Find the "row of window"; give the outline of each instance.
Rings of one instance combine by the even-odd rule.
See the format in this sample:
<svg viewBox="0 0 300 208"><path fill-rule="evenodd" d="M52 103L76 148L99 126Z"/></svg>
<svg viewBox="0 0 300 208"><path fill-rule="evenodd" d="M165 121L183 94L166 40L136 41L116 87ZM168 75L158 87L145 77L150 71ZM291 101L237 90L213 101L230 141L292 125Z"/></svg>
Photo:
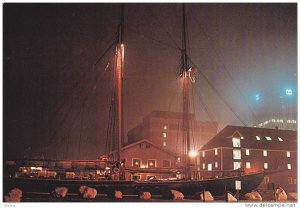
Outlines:
<svg viewBox="0 0 300 208"><path fill-rule="evenodd" d="M241 159L241 149L233 149L233 159ZM250 155L250 149L245 149L245 155L248 156ZM266 157L268 156L268 152L267 150L263 150L263 156ZM291 156L291 152L289 151L286 152L286 157L290 158ZM218 150L216 147L214 150L214 155L217 156L218 154ZM205 157L205 153L204 150L202 153L202 157Z"/></svg>
<svg viewBox="0 0 300 208"><path fill-rule="evenodd" d="M240 168L241 168L241 164L243 163L239 162L233 162L233 169L236 170ZM208 163L210 164L207 164L207 169L208 171L212 171L213 164L212 163ZM247 168L247 169L251 168L251 164L250 162L246 162L245 164L245 168ZM264 169L268 169L269 168L268 163L264 163L263 166ZM291 164L287 164L287 169L291 170L292 168ZM204 163L202 163L202 169L205 170L206 168L206 164ZM218 162L215 162L214 167L217 168L219 167Z"/></svg>
<svg viewBox="0 0 300 208"><path fill-rule="evenodd" d="M142 166L141 161L141 159L132 159L132 167L141 168L156 168L156 160L154 159L148 159L147 162L147 166ZM169 168L167 167L171 167L171 161L169 160L162 160L162 167Z"/></svg>

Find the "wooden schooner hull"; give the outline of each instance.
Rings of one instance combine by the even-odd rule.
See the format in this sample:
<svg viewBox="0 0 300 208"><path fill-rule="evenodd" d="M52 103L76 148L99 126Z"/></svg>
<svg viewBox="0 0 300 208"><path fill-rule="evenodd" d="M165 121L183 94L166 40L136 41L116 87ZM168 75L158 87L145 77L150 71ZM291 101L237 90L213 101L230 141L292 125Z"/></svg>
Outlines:
<svg viewBox="0 0 300 208"><path fill-rule="evenodd" d="M244 193L250 192L258 187L264 176L264 172L256 172L256 173L241 175L243 176L228 177L204 180L194 181L159 181L151 182L147 181L143 182L129 181L101 180L102 181L92 180L69 180L47 179L25 178L4 178L4 193L6 193L13 188L19 188L25 192L35 192L50 193L57 187L63 186L68 188L70 193L78 193L79 187L83 185L97 189L98 194L109 194L117 190L121 191L125 195L136 195L143 191L149 192L153 195L165 195L169 190L174 189L181 192L185 195L193 195L204 190L209 191L215 196L219 196L223 195L226 187L227 191L234 193L236 192L235 187L235 181L237 180L241 181L241 192Z"/></svg>

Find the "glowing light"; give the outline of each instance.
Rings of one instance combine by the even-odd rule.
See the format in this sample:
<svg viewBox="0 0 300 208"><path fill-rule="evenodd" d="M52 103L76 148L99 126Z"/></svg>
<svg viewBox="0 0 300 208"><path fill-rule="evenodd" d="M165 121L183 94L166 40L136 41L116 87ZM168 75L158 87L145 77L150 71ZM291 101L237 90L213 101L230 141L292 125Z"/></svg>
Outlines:
<svg viewBox="0 0 300 208"><path fill-rule="evenodd" d="M288 88L289 89L286 89L285 93L286 91L286 95L291 96L293 93L292 89Z"/></svg>
<svg viewBox="0 0 300 208"><path fill-rule="evenodd" d="M259 136L256 136L257 141L258 140L261 140Z"/></svg>
<svg viewBox="0 0 300 208"><path fill-rule="evenodd" d="M197 151L193 150L192 149L189 153L189 156L192 157L196 157L197 155Z"/></svg>
<svg viewBox="0 0 300 208"><path fill-rule="evenodd" d="M283 139L279 137L278 138L278 139L281 143L283 140Z"/></svg>
<svg viewBox="0 0 300 208"><path fill-rule="evenodd" d="M262 98L261 97L260 94L256 94L255 96L255 100L258 101Z"/></svg>

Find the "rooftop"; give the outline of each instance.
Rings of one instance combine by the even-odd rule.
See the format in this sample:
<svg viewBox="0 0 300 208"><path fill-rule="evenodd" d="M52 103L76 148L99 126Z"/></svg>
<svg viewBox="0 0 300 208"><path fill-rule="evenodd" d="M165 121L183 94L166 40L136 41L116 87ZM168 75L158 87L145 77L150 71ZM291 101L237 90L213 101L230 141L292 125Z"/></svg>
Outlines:
<svg viewBox="0 0 300 208"><path fill-rule="evenodd" d="M206 144L200 149L202 150L209 149L219 147L232 147L232 137L236 136L236 134L241 136L241 146L243 147L255 149L263 149L284 150L288 150L297 151L297 131L262 128L249 127L233 126L227 126L221 131Z"/></svg>

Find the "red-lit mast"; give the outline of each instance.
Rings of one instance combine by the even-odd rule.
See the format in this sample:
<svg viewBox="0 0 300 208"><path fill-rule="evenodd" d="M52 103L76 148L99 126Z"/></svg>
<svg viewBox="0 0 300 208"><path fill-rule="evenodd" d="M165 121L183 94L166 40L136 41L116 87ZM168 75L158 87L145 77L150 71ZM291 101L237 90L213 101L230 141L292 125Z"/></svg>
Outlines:
<svg viewBox="0 0 300 208"><path fill-rule="evenodd" d="M122 5L121 8L121 18L119 28L119 36L118 43L116 47L115 62L115 73L114 71L115 77L115 100L117 105L116 110L117 110L116 114L117 120L117 152L118 152L117 156L117 160L119 171L120 169L119 179L124 179L123 169L121 163L121 149L124 143L124 138L123 105L123 86L124 64L124 5Z"/></svg>
<svg viewBox="0 0 300 208"><path fill-rule="evenodd" d="M182 47L181 54L182 68L181 75L183 79L183 95L182 93L183 99L183 152L185 167L185 179L190 180L191 178L190 157L189 159L190 145L190 141L189 120L189 89L190 75L191 71L188 67L187 60L187 52L186 35L187 37L186 28L186 21L185 6L186 5L182 4L182 29L183 27L182 34Z"/></svg>

